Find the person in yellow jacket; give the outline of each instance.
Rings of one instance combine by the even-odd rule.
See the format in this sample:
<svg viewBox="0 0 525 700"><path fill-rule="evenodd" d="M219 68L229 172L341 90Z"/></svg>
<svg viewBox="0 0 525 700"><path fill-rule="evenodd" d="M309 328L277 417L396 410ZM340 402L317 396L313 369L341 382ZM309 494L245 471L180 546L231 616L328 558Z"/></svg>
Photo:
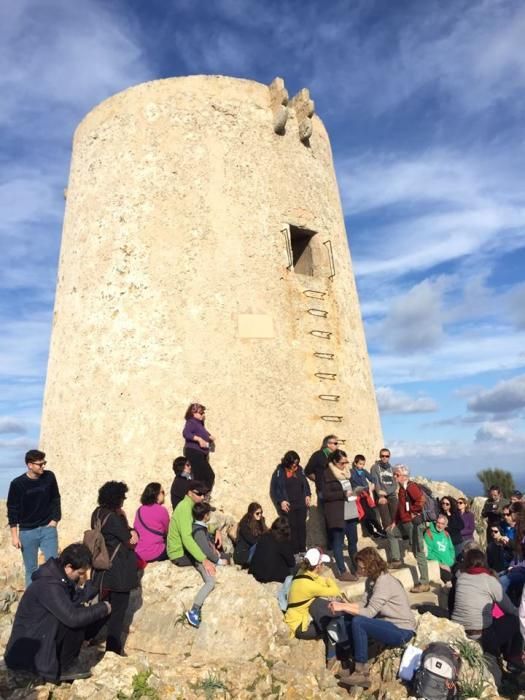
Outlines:
<svg viewBox="0 0 525 700"><path fill-rule="evenodd" d="M306 553L302 564L291 583L288 596L288 606L284 618L291 631L291 635L299 639L314 639L324 636L327 648L327 667L332 668L336 662L336 652L335 645L338 641L336 625L337 619L330 610L329 603L331 599L341 596L341 592L337 583L333 578L321 575L325 565L330 562L330 557L322 552L321 548L311 548Z"/></svg>

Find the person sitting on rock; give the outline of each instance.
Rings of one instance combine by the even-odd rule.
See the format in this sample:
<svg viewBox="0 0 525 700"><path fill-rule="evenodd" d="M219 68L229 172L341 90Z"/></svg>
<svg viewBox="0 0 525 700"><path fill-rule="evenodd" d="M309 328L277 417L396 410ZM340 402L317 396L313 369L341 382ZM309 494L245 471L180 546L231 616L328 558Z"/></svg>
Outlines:
<svg viewBox="0 0 525 700"><path fill-rule="evenodd" d="M431 561L436 561L439 563L441 580L445 583L451 582L453 574L452 569L455 563L455 551L450 534L446 530L448 520L446 515L440 514L435 523L430 523L429 527L425 530L424 539L427 546L427 559Z"/></svg>
<svg viewBox="0 0 525 700"><path fill-rule="evenodd" d="M268 529L264 518L262 506L258 502L253 502L249 504L247 512L241 519L238 527L234 553L233 557L235 564L247 568L250 562L258 540Z"/></svg>
<svg viewBox="0 0 525 700"><path fill-rule="evenodd" d="M91 554L84 544L73 544L66 547L58 558L50 558L33 575L32 582L23 595L17 608L11 634L4 657L7 667L11 669L32 672L51 682L72 681L91 676L89 672L78 668L76 661L83 642L88 636L88 627L108 616L111 612L111 604L105 601L85 607L81 604L98 594L98 590L88 582L83 590L76 587L85 580L91 566Z"/></svg>
<svg viewBox="0 0 525 700"><path fill-rule="evenodd" d="M176 458L173 462L172 468L175 475L170 490L170 497L173 511L182 500L187 493L191 485L193 478L190 460L182 456Z"/></svg>
<svg viewBox="0 0 525 700"><path fill-rule="evenodd" d="M334 618L329 608L328 598L340 596L341 592L335 580L331 577L323 576L324 566L330 562L330 557L322 552L321 548L314 547L308 550L298 571L291 583L288 595L288 607L285 614L285 621L288 625L293 636L298 639L316 639L325 635L327 652L326 653L327 668L331 669L336 664L336 649L335 644L327 631Z"/></svg>
<svg viewBox="0 0 525 700"><path fill-rule="evenodd" d="M398 506L394 523L386 529L392 559L389 568L397 569L402 567L400 543L403 537L408 537L412 551L416 559L419 572L419 582L410 591L416 593L430 591L427 559L425 553L423 536L425 529L425 524L423 520L423 508L425 500L425 494L417 484L409 479L409 468L404 465L396 465L393 469L394 478L399 483L398 496Z"/></svg>
<svg viewBox="0 0 525 700"><path fill-rule="evenodd" d="M193 525L193 508L194 504L203 502L209 491L205 484L201 482L193 482L191 487L187 494L175 509L171 517L167 540L167 551L169 559L177 566L194 566L202 577L204 584L197 594L193 602L192 608L186 612L186 618L193 627L199 627L201 622L201 609L206 598L215 586L215 575L216 571L215 564L208 559L206 555L196 542L192 535Z"/></svg>
<svg viewBox="0 0 525 700"><path fill-rule="evenodd" d="M206 501L201 503L195 503L192 510L193 517L192 536L197 544L209 560L218 566L229 565L231 555L221 552L217 549L215 540L209 529L210 514L217 510Z"/></svg>
<svg viewBox="0 0 525 700"><path fill-rule="evenodd" d="M366 576L364 597L362 603L331 602L330 607L333 613L344 613L352 616L347 622L351 632L352 645L355 664L355 669L353 673L346 675L341 674L340 684L349 687L355 686L370 687L368 659L368 642L369 638L389 646L397 647L406 644L415 634L416 623L407 594L401 583L387 571L387 565L374 547L367 547L358 552L356 559L359 574Z"/></svg>
<svg viewBox="0 0 525 700"><path fill-rule="evenodd" d="M295 567L295 559L292 546L290 525L287 517L281 516L274 520L270 530L259 538L248 570L259 582L264 583L275 581L282 583Z"/></svg>
<svg viewBox="0 0 525 700"><path fill-rule="evenodd" d="M374 486L370 473L365 468L366 460L364 455L357 454L354 458L350 474L350 480L353 491L357 497L358 513L361 524L365 533L374 539L385 538L386 534L378 520L373 496Z"/></svg>
<svg viewBox="0 0 525 700"><path fill-rule="evenodd" d="M136 513L133 527L140 537L135 549L135 553L143 562L167 561L166 543L165 542L169 526L170 516L164 505L165 493L160 483L151 481L145 488L141 496L141 504Z"/></svg>
<svg viewBox="0 0 525 700"><path fill-rule="evenodd" d="M507 661L518 669L523 670L523 663L521 659L522 642L520 633L517 609L504 591L498 578L487 566L485 555L481 550L473 548L465 552L464 559L456 583L454 605L451 619L464 627L467 636L479 642L485 652L497 658L501 652ZM492 612L495 602L505 614L498 618L493 617Z"/></svg>

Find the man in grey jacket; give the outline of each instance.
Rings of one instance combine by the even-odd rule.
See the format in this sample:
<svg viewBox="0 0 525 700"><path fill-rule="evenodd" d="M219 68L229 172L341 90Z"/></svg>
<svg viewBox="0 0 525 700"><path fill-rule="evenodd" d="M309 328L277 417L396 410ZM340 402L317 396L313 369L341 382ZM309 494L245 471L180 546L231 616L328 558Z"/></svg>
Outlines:
<svg viewBox="0 0 525 700"><path fill-rule="evenodd" d="M391 525L394 521L398 503L397 494L397 484L393 476L392 467L390 463L390 451L386 448L381 448L379 455L379 460L375 462L370 471L371 477L375 487L375 494L377 505L381 518L383 528L385 529Z"/></svg>

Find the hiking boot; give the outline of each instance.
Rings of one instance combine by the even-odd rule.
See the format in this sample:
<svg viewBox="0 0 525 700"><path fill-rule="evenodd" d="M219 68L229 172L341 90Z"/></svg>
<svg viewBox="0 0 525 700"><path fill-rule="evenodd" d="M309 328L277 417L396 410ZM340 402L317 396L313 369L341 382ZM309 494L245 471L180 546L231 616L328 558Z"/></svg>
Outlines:
<svg viewBox="0 0 525 700"><path fill-rule="evenodd" d="M420 583L411 588L410 591L412 593L420 593L429 592L430 590L430 585L427 583Z"/></svg>
<svg viewBox="0 0 525 700"><path fill-rule="evenodd" d="M355 671L349 675L341 678L339 684L344 687L351 687L356 686L364 688L370 688L371 683L368 663L355 662Z"/></svg>
<svg viewBox="0 0 525 700"><path fill-rule="evenodd" d="M59 682L72 682L76 680L87 679L92 676L91 672L77 662L62 671L57 680Z"/></svg>
<svg viewBox="0 0 525 700"><path fill-rule="evenodd" d="M336 575L337 580L342 581L349 582L353 582L358 581L358 576L354 574L349 571L345 571L345 572Z"/></svg>
<svg viewBox="0 0 525 700"><path fill-rule="evenodd" d="M190 609L192 610L186 611L186 618L190 625L197 628L201 625L201 619L200 610Z"/></svg>
<svg viewBox="0 0 525 700"><path fill-rule="evenodd" d="M400 569L403 567L403 563L399 560L393 560L389 563L388 564L388 569Z"/></svg>

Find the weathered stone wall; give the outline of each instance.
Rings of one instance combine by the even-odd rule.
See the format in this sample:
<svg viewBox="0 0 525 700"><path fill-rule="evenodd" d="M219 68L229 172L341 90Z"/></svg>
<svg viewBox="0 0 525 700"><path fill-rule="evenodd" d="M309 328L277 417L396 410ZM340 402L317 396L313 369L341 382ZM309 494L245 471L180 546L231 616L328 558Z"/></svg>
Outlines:
<svg viewBox="0 0 525 700"><path fill-rule="evenodd" d="M297 449L304 462L326 433L338 432L349 450L373 457L381 445L381 431L328 136L305 91L287 105L283 88L214 75L156 81L131 88L108 99L88 114L76 131L68 189L40 443L62 487L65 519L62 536L74 520L75 533L84 528L100 485L110 477L128 482L131 512L145 483L155 479L170 484L172 459L181 453L183 416L187 404L197 399L208 407L207 425L218 441L211 460L217 475L216 501L238 516L253 498L269 506L267 495L270 473L286 449ZM318 232L311 240L313 275L298 274L289 266L285 224ZM341 423L322 420L322 415L340 416ZM339 395L339 401L322 400L319 395ZM334 354L334 359L315 356L315 352ZM331 241L335 277L329 250Z"/></svg>

